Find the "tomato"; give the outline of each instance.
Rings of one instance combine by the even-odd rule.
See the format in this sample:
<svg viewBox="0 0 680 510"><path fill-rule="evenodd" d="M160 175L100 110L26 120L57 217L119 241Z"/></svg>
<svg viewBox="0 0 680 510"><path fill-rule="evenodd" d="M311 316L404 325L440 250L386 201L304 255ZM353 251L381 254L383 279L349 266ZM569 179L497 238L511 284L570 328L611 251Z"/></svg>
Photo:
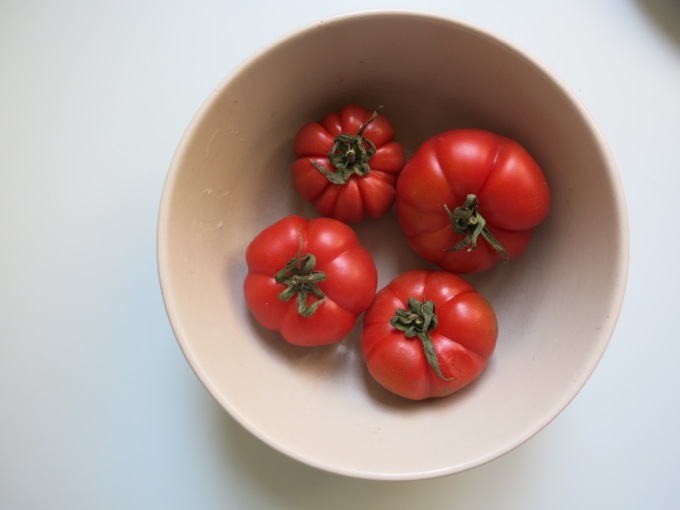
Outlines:
<svg viewBox="0 0 680 510"><path fill-rule="evenodd" d="M498 327L496 315L490 303L460 276L444 271L413 270L401 274L376 294L374 301L365 314L361 343L361 351L369 372L376 381L388 390L407 399L418 400L449 395L466 386L480 375L494 351L498 334Z"/></svg>
<svg viewBox="0 0 680 510"><path fill-rule="evenodd" d="M358 317L372 303L377 287L377 270L372 256L360 243L354 231L344 223L331 218L308 219L291 214L263 230L251 241L246 250L247 273L244 283L244 292L247 305L258 322L267 329L277 331L291 344L306 346L322 345L337 342L346 336L354 326Z"/></svg>
<svg viewBox="0 0 680 510"><path fill-rule="evenodd" d="M320 122L309 123L302 127L296 137L294 146L295 160L292 167L295 186L304 199L314 204L320 214L348 223L355 223L367 218L376 218L385 215L393 206L398 175L405 163L404 151L401 145L394 140L394 130L390 122L376 111L371 111L356 105L348 105L335 112L328 113Z"/></svg>
<svg viewBox="0 0 680 510"><path fill-rule="evenodd" d="M534 230L548 215L550 204L550 192L546 178L536 162L520 144L506 137L483 130L460 129L443 132L425 141L406 165L400 175L397 187L396 208L398 219L411 247L422 257L446 270L457 273L473 273L489 269L500 261L514 259L524 252L529 244Z"/></svg>

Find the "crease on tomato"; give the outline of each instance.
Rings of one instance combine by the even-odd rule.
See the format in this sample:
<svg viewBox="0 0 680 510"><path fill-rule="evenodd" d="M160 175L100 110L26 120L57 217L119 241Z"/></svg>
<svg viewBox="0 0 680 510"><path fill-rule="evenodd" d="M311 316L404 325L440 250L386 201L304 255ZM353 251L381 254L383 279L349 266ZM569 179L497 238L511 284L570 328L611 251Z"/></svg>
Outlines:
<svg viewBox="0 0 680 510"><path fill-rule="evenodd" d="M373 357L376 351L381 345L383 342L387 341L389 335L393 334L388 322L382 321L376 322L364 326L363 334L367 340L362 341L361 346L362 354L366 359Z"/></svg>
<svg viewBox="0 0 680 510"><path fill-rule="evenodd" d="M455 288L450 284L443 286L439 285L436 281L441 279L441 275L437 272L434 271L427 274L426 273L422 298L434 301L439 307L460 296L462 296L468 293L477 294L477 291L467 281L460 278L454 291L452 293L449 289ZM447 289L447 293L439 292L433 292L432 288L436 290L443 288Z"/></svg>
<svg viewBox="0 0 680 510"><path fill-rule="evenodd" d="M362 195L362 186L359 181L364 179L362 177L352 176L346 184L342 185L343 189L339 193L336 201L334 217L346 223L355 223L361 220L366 214L366 203Z"/></svg>
<svg viewBox="0 0 680 510"><path fill-rule="evenodd" d="M443 136L437 139L438 143L434 143L433 151L437 165L437 169L441 174L441 178L447 183L449 192L452 196L453 203L446 203L451 208L459 207L463 205L467 196L473 194L479 197L482 193L482 191L489 179L500 154L501 147L498 143L494 155L483 167L486 171L482 179L478 182L474 183L468 180L462 181L459 173L451 170L445 171L442 162L445 159L444 154L450 143L448 136ZM459 161L456 159L455 164L460 166L470 164L470 161ZM479 175L479 172L475 170L474 175ZM458 130L450 133L459 134Z"/></svg>
<svg viewBox="0 0 680 510"><path fill-rule="evenodd" d="M296 185L304 199L312 202L319 198L331 183L312 165L312 160L330 170L327 158L317 157L312 157L308 158L300 158L293 163L293 174Z"/></svg>
<svg viewBox="0 0 680 510"><path fill-rule="evenodd" d="M392 175L396 177L404 167L405 159L403 148L398 142L391 140L381 145L376 144L376 151L370 160L371 170L384 172Z"/></svg>
<svg viewBox="0 0 680 510"><path fill-rule="evenodd" d="M326 262L323 267L326 272L333 277L334 285L321 281L319 285L327 296L340 306L358 315L369 307L374 298L378 282L377 270L371 258L363 248L353 247L340 254L332 260ZM366 268L363 272L358 273L355 265L357 261ZM354 261L354 264L348 264L348 260ZM348 282L353 282L349 286Z"/></svg>
<svg viewBox="0 0 680 510"><path fill-rule="evenodd" d="M449 184L439 160L434 150L429 150L425 147L421 149L407 165L400 176L397 186L399 196L401 201L422 212L436 213L443 207ZM423 175L423 170L415 171L414 168L425 168L428 175ZM431 200L423 200L423 196L428 196ZM435 198L434 193L441 195Z"/></svg>
<svg viewBox="0 0 680 510"><path fill-rule="evenodd" d="M495 349L498 332L498 321L495 313L486 299L474 290L471 294L462 293L455 298L440 306L444 313L440 322L448 338L468 351L476 354L481 360L488 360ZM488 327L484 329L477 328L473 331L469 329L468 324L484 324Z"/></svg>
<svg viewBox="0 0 680 510"><path fill-rule="evenodd" d="M434 263L439 263L443 261L454 252L447 251L444 247L454 245L457 240L457 236L453 231L448 220L447 223L439 228L434 230L425 230L408 236L411 245L415 251L426 259Z"/></svg>
<svg viewBox="0 0 680 510"><path fill-rule="evenodd" d="M318 210L330 211L334 215L337 208L337 204L341 191L338 185L329 184L313 202Z"/></svg>
<svg viewBox="0 0 680 510"><path fill-rule="evenodd" d="M340 113L335 111L331 111L325 115L320 123L326 130L333 139L333 142L337 136L343 132L343 121Z"/></svg>
<svg viewBox="0 0 680 510"><path fill-rule="evenodd" d="M433 340L437 354L443 365L448 370L442 372L451 379L447 381L442 380L433 372L425 375L430 385L430 392L434 394L447 395L461 389L475 381L480 375L486 366L488 359L451 338L445 337L443 339Z"/></svg>
<svg viewBox="0 0 680 510"><path fill-rule="evenodd" d="M294 142L294 153L298 158L305 157L325 157L332 148L335 138L322 124L312 122L305 125L299 130Z"/></svg>
<svg viewBox="0 0 680 510"><path fill-rule="evenodd" d="M393 188L390 183L386 180L377 172L373 170L367 175L360 178L361 182L358 185L358 190L361 198L360 201L362 205L362 213L374 218L382 216L391 206L393 202L395 193Z"/></svg>
<svg viewBox="0 0 680 510"><path fill-rule="evenodd" d="M484 207L483 213L488 221L494 225L515 231L533 229L537 227L548 215L550 207L550 189L542 169L529 153L520 145L513 142L506 142L501 156L494 172L488 180L483 192L485 196L490 195L489 199L495 207L489 208ZM507 190L509 181L511 183L512 195L515 199L511 201ZM511 218L516 227L512 230L505 220ZM480 199L480 211L482 209Z"/></svg>
<svg viewBox="0 0 680 510"><path fill-rule="evenodd" d="M364 136L367 138L377 146L384 146L392 142L394 135L394 130L388 120L380 114L368 125L367 125L364 131ZM372 113L364 119L363 124L369 121Z"/></svg>
<svg viewBox="0 0 680 510"><path fill-rule="evenodd" d="M501 155L504 151L504 145L506 144L499 143L496 149L496 151L490 163L490 169L487 174L480 187L477 194L478 199L482 205L480 214L484 211L483 205L483 197L486 186L490 179L493 173L497 170Z"/></svg>

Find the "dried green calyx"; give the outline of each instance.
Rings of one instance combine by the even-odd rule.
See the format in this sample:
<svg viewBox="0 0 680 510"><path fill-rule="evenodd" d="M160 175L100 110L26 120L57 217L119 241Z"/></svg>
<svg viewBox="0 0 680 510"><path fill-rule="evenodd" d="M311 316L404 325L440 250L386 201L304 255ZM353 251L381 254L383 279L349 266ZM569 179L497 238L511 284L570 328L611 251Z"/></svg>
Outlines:
<svg viewBox="0 0 680 510"><path fill-rule="evenodd" d="M478 200L475 194L468 194L464 205L456 208L452 212L445 203L444 207L454 231L456 234L466 236L447 251L455 251L467 247L467 251L471 251L475 249L477 245L477 240L480 235L489 242L496 251L507 261L508 257L507 252L501 244L493 235L486 226L486 221L478 211Z"/></svg>
<svg viewBox="0 0 680 510"><path fill-rule="evenodd" d="M396 329L403 332L407 338L412 338L417 337L422 343L425 355L429 365L440 378L446 380L452 380L453 378L446 377L442 374L437 356L429 332L437 326L438 318L435 312L435 308L434 303L430 300L426 300L421 302L411 296L407 301L408 306L408 310L401 308L397 309L390 323Z"/></svg>
<svg viewBox="0 0 680 510"><path fill-rule="evenodd" d="M316 264L316 257L311 254L301 255L299 251L275 276L275 282L286 285L286 289L281 292L278 297L284 301L288 301L295 296L297 296L298 302L297 310L300 315L304 317L311 317L315 312L325 299L325 295L317 284L327 278L325 273L314 269ZM309 293L318 299L310 305L308 303Z"/></svg>
<svg viewBox="0 0 680 510"><path fill-rule="evenodd" d="M342 133L336 136L333 146L327 156L329 160L335 169L335 172L329 171L313 160L309 160L331 183L341 185L347 183L352 175L356 175L362 177L368 174L371 170L369 161L376 151L376 147L374 143L362 135L367 126L377 118L379 107L373 113L369 120L361 126L357 134L353 135Z"/></svg>

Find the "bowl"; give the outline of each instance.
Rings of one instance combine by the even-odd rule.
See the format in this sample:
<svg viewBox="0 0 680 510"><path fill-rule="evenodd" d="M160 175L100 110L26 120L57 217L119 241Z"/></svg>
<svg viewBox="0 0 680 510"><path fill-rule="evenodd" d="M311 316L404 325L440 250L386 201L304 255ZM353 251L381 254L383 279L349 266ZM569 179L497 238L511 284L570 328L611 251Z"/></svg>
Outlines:
<svg viewBox="0 0 680 510"><path fill-rule="evenodd" d="M325 19L282 38L243 63L219 84L194 116L174 155L161 198L157 241L158 269L164 304L180 348L201 382L225 410L247 430L277 450L304 463L332 473L365 479L410 480L443 476L476 467L509 452L544 428L573 400L597 366L615 329L625 290L629 251L627 215L620 179L606 143L586 111L558 79L533 58L497 36L454 19L422 12L370 11ZM277 334L264 330L250 315L243 297L246 246L259 231L288 214L316 217L315 209L299 197L292 182L293 141L298 128L347 103L382 108L409 156L424 139L449 128L474 127L497 132L521 142L543 168L552 191L552 209L523 256L484 273L467 277L495 308L499 324L498 346L480 379L450 397L413 402L388 393L370 378L358 349L361 320L346 339L329 347L303 348L286 344ZM403 271L428 266L409 249L393 212L352 226L376 260L380 288Z"/></svg>

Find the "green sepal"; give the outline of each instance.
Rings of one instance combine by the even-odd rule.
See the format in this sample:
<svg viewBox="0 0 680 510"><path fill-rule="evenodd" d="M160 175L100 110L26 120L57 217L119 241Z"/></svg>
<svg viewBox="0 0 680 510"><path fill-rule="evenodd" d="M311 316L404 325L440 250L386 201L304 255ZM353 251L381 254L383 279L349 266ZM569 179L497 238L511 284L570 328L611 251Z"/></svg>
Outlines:
<svg viewBox="0 0 680 510"><path fill-rule="evenodd" d="M438 320L434 304L431 300L420 301L410 296L407 301L408 309L398 308L390 322L391 325L398 330L403 332L407 338L412 338L416 337L421 341L425 355L429 365L433 370L437 376L444 380L451 380L455 379L451 377L446 377L442 374L437 355L431 338L429 332L437 326Z"/></svg>

